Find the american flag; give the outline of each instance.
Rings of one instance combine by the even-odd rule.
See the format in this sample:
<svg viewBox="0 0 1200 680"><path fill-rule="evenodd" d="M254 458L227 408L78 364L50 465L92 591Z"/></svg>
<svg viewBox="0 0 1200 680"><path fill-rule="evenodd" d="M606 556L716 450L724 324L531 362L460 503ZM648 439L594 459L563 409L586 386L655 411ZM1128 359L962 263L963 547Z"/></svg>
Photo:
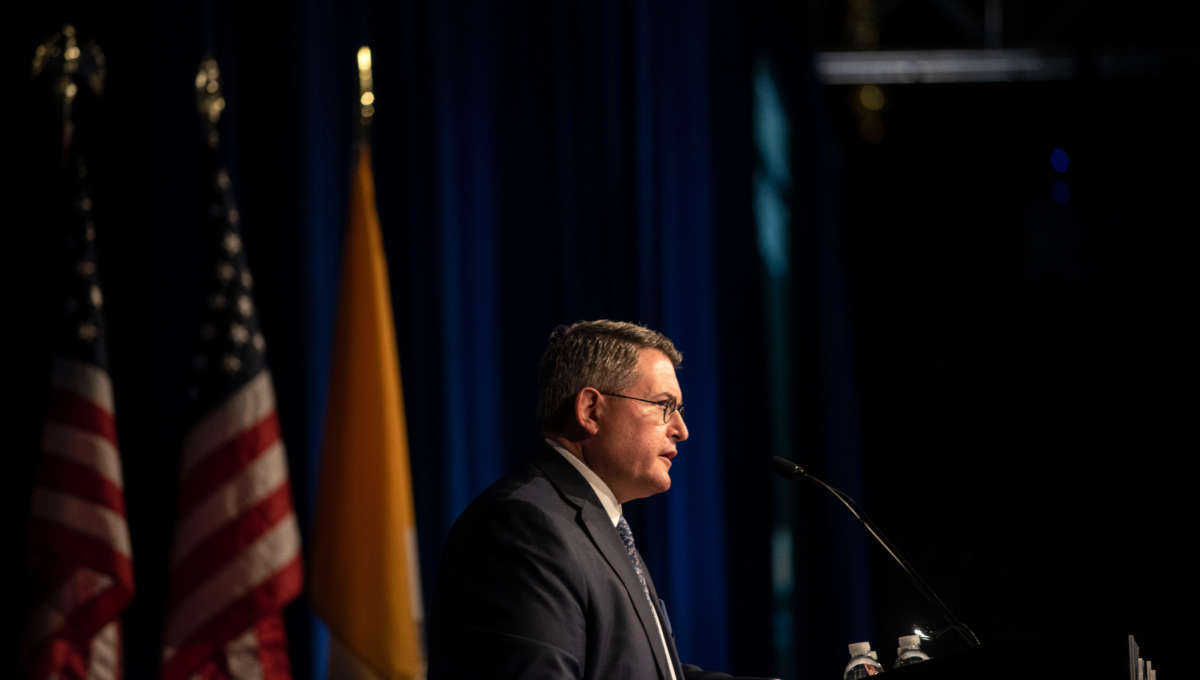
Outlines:
<svg viewBox="0 0 1200 680"><path fill-rule="evenodd" d="M181 461L178 515L171 562L171 578L163 653L163 677L167 680L190 678L289 678L290 672L281 608L302 591L300 539L292 502L285 451L281 436L271 378L265 360L265 344L252 297L252 279L239 230L239 219L228 176L219 161L214 137L209 151L213 170L209 224L214 240L212 293L207 300L190 393L196 408L196 422L185 439Z"/></svg>
<svg viewBox="0 0 1200 680"><path fill-rule="evenodd" d="M24 650L29 678L120 678L122 674L120 617L134 593L130 538L126 520L121 463L116 432L112 383L108 372L103 301L97 270L94 228L85 165L68 144L66 158L62 222L66 241L61 312L55 332L49 408L44 426L41 458L33 499L30 552L34 578L34 603L25 633Z"/></svg>

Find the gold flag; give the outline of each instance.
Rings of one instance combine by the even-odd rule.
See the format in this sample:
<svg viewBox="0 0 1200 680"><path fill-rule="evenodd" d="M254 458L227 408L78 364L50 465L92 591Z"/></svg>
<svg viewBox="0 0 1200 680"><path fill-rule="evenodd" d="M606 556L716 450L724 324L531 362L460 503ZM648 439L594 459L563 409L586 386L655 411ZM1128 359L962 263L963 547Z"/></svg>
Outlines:
<svg viewBox="0 0 1200 680"><path fill-rule="evenodd" d="M423 678L425 667L422 639L423 618L407 434L386 263L377 211L369 147L361 143L353 183L343 257L335 334L326 412L311 578L311 595L314 608L329 628L332 639L329 678Z"/></svg>

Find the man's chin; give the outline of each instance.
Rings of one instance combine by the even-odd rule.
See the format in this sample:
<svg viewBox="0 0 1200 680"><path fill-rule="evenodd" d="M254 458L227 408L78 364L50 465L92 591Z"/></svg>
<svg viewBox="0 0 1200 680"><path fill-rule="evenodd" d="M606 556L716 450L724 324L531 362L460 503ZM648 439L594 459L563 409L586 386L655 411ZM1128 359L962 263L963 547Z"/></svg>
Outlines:
<svg viewBox="0 0 1200 680"><path fill-rule="evenodd" d="M669 474L665 469L662 474L655 479L655 488L653 494L662 493L670 489L671 485L671 479ZM667 468L671 464L667 460Z"/></svg>
<svg viewBox="0 0 1200 680"><path fill-rule="evenodd" d="M633 498L638 499L645 498L662 493L670 489L671 485L671 480L668 474L664 474L660 475L656 475L653 479L646 480L639 494Z"/></svg>

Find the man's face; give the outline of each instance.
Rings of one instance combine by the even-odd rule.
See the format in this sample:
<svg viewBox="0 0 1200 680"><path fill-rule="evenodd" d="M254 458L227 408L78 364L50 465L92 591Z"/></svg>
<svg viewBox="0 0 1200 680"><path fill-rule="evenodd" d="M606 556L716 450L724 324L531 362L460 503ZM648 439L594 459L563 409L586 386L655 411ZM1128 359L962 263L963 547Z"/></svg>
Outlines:
<svg viewBox="0 0 1200 680"><path fill-rule="evenodd" d="M663 492L671 487L669 471L677 451L676 444L688 438L688 431L681 414L675 412L664 424L662 406L624 398L602 395L597 409L598 431L584 446L584 462L606 482L621 503ZM677 404L682 404L682 396L673 365L666 355L656 349L642 349L639 355L637 377L631 385L622 390L622 394L654 401L673 398Z"/></svg>

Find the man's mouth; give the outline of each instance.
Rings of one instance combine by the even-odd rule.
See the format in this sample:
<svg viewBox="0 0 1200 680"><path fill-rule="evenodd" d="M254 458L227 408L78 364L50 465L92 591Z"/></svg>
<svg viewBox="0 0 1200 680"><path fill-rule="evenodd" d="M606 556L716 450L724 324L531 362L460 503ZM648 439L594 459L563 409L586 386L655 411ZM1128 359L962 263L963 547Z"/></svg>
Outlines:
<svg viewBox="0 0 1200 680"><path fill-rule="evenodd" d="M671 459L672 459L677 455L677 451L668 451L663 453L659 454L659 456L665 459L668 465L668 467L672 465Z"/></svg>

